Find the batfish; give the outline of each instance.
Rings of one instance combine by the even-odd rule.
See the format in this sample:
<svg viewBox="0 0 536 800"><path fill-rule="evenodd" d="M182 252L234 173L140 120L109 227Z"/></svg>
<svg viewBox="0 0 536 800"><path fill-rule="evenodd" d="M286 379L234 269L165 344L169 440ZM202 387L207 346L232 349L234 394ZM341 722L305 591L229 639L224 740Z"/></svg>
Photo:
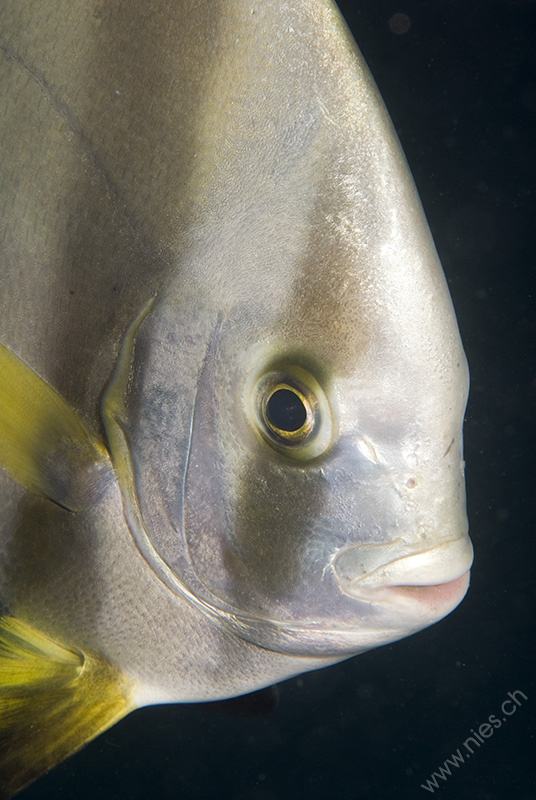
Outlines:
<svg viewBox="0 0 536 800"><path fill-rule="evenodd" d="M449 614L466 594L472 557L465 507L462 425L468 390L468 372L449 292L406 161L377 89L339 12L330 0L153 0L60 0L52 4L3 0L0 24L0 508L0 798L8 798L132 710L149 704L210 701L241 695L407 636Z"/></svg>

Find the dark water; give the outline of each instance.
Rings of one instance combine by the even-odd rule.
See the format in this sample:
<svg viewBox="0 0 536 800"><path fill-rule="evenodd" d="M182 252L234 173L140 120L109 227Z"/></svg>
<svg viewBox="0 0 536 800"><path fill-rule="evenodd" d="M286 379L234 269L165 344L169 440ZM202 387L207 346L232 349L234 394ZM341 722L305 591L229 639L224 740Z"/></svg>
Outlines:
<svg viewBox="0 0 536 800"><path fill-rule="evenodd" d="M534 395L536 225L535 182L536 77L534 39L536 3L529 0L416 0L401 3L382 0L348 0L341 5L376 78L405 148L449 281L471 369L472 387L465 429L469 515L476 555L470 592L463 605L444 622L405 641L281 685L279 707L270 715L253 718L231 717L187 707L149 709L133 715L22 794L23 799L100 797L104 800L144 800L151 798L250 800L425 798L431 795L460 800L531 800L536 797L535 762L534 595L534 524L535 478ZM464 759L434 792L420 788L458 748ZM479 739L463 743L486 722ZM510 692L518 700L502 707ZM487 723L492 714L501 727Z"/></svg>

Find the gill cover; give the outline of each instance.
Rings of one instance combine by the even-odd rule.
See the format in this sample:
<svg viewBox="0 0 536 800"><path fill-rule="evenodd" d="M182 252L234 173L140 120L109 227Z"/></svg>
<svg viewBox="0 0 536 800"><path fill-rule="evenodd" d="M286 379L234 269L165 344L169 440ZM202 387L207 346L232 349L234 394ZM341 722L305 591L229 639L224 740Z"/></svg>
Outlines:
<svg viewBox="0 0 536 800"><path fill-rule="evenodd" d="M219 319L209 333L190 406L184 445L177 448L178 464L172 471L170 485L159 487L149 504L144 503L144 475L139 471L140 456L133 444L139 413L148 421L161 412L162 397L144 395L141 410L133 393L137 371L144 373L147 362L135 358L138 342L145 358L154 343L154 325L159 327L167 316L164 304L157 301L144 307L127 331L114 377L103 399L103 417L113 459L122 489L126 516L140 550L164 582L219 623L257 644L292 653L332 652L353 647L349 641L340 642L341 609L333 604L334 578L326 576L326 554L331 545L328 529L319 526L317 540L303 546L313 524L322 524L321 510L329 506L330 485L324 480L321 458L330 448L335 431L335 413L326 393L330 391L328 372L307 355L281 349L274 355L271 348L256 347L234 360L233 325ZM309 639L307 628L324 630L324 638ZM164 525L150 524L164 510L168 515ZM167 429L169 447L181 425ZM241 482L244 461L253 481ZM286 394L275 407L269 403L279 391ZM164 441L166 429L154 430L155 440ZM349 603L346 622L351 623L354 612ZM172 498L169 506L165 497L168 487ZM306 582L297 579L307 569ZM174 410L180 418L180 405Z"/></svg>

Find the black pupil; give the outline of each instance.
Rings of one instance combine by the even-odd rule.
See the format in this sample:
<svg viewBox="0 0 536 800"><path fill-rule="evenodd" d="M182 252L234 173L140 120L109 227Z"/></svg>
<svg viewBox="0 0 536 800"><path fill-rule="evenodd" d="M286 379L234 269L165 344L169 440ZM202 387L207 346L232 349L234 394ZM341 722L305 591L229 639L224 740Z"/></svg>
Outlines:
<svg viewBox="0 0 536 800"><path fill-rule="evenodd" d="M271 396L268 401L266 408L267 418L272 425L280 430L290 432L294 432L300 429L306 421L306 409L303 402L296 393L288 389L278 389Z"/></svg>

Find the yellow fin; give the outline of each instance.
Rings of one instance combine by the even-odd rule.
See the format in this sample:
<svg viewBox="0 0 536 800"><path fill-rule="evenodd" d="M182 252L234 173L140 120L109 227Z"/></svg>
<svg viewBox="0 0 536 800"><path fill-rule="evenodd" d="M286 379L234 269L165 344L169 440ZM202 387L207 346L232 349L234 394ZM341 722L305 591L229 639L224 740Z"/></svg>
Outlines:
<svg viewBox="0 0 536 800"><path fill-rule="evenodd" d="M73 511L86 506L102 482L101 478L110 467L107 450L89 431L76 412L43 380L29 367L6 347L0 344L0 465L19 483L31 491L45 496Z"/></svg>
<svg viewBox="0 0 536 800"><path fill-rule="evenodd" d="M134 709L129 682L107 662L95 654L66 649L29 625L14 618L5 616L0 619L0 800L6 800Z"/></svg>

